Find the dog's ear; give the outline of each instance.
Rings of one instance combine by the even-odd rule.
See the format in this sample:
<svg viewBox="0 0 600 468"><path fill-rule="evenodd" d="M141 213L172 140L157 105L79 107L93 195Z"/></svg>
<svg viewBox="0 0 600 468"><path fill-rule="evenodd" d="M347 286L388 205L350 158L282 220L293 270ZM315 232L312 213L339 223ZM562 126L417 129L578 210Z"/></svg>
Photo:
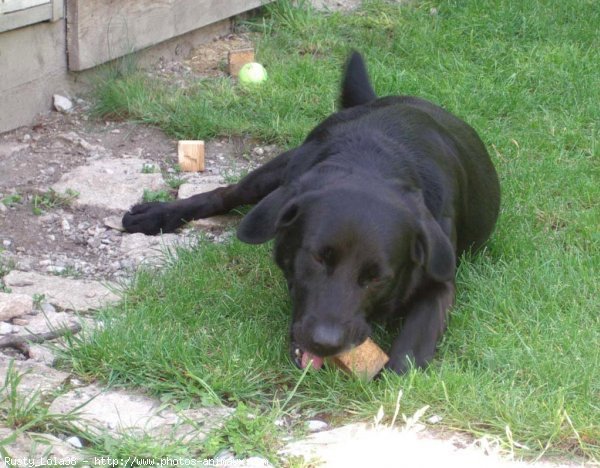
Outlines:
<svg viewBox="0 0 600 468"><path fill-rule="evenodd" d="M346 64L342 85L340 100L341 108L344 109L367 103L376 99L376 95L370 83L367 70L363 58L358 52L354 51L350 56Z"/></svg>
<svg viewBox="0 0 600 468"><path fill-rule="evenodd" d="M433 279L440 282L450 281L454 278L456 267L456 259L453 246L450 240L430 214L429 213L425 220L420 220L418 232L413 241L412 250L411 254L414 261L423 266L427 274Z"/></svg>
<svg viewBox="0 0 600 468"><path fill-rule="evenodd" d="M251 244L258 244L263 243L271 239L275 236L277 225L282 209L295 194L296 190L286 186L276 189L258 203L242 220L237 230L237 237L242 241Z"/></svg>

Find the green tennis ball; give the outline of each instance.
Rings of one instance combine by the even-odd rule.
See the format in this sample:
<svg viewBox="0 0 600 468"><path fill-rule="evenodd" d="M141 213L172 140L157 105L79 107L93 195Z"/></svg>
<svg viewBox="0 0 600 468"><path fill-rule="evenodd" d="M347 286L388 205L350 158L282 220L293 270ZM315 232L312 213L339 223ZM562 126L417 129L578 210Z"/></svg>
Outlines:
<svg viewBox="0 0 600 468"><path fill-rule="evenodd" d="M244 85L250 85L259 84L263 82L267 79L267 73L265 69L261 64L255 62L244 64L240 71L238 77L240 83Z"/></svg>

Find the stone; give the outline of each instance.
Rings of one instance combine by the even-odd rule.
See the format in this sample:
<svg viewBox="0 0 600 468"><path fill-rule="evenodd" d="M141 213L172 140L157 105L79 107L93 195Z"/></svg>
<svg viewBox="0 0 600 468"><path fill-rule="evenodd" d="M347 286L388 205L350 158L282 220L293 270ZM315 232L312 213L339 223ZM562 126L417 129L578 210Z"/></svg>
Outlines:
<svg viewBox="0 0 600 468"><path fill-rule="evenodd" d="M103 222L105 226L118 231L122 232L126 231L125 230L122 224L122 216L110 216L103 219Z"/></svg>
<svg viewBox="0 0 600 468"><path fill-rule="evenodd" d="M13 333L14 329L13 325L9 323L4 322L0 322L0 335L7 335Z"/></svg>
<svg viewBox="0 0 600 468"><path fill-rule="evenodd" d="M14 318L12 321L13 324L19 326L27 326L30 322L30 320L26 318Z"/></svg>
<svg viewBox="0 0 600 468"><path fill-rule="evenodd" d="M45 314L51 314L56 313L56 309L53 305L48 302L42 302L40 305L40 307L41 311Z"/></svg>
<svg viewBox="0 0 600 468"><path fill-rule="evenodd" d="M80 166L65 174L51 188L58 192L64 192L68 189L75 190L80 195L73 201L76 206L94 206L107 209L122 211L127 210L133 205L141 201L145 190L158 190L167 188L160 173L152 173L148 174L142 173L142 168L148 161L140 159L120 159L108 158L94 161L88 165Z"/></svg>
<svg viewBox="0 0 600 468"><path fill-rule="evenodd" d="M66 439L65 442L72 446L76 448L83 448L83 445L81 441L78 437L73 436Z"/></svg>
<svg viewBox="0 0 600 468"><path fill-rule="evenodd" d="M139 233L122 236L120 248L121 255L130 260L137 266L144 264L151 266L160 265L164 260L166 254L174 254L176 247L191 247L195 244L196 240L192 238L186 238L176 234L163 234L159 236L149 236Z"/></svg>
<svg viewBox="0 0 600 468"><path fill-rule="evenodd" d="M22 144L16 143L18 144L7 142L0 142L0 159L9 157L15 153L25 149L30 146L27 144Z"/></svg>
<svg viewBox="0 0 600 468"><path fill-rule="evenodd" d="M178 190L178 199L188 198L194 195L211 191L221 187L227 186L223 184L211 182L203 182L199 182L191 183L185 183L180 186Z"/></svg>
<svg viewBox="0 0 600 468"><path fill-rule="evenodd" d="M17 361L0 354L0 387L6 383L7 371L12 360L13 372L23 375L17 388L17 392L27 397L31 397L31 395L37 391L43 394L51 393L60 389L69 377L69 374L30 360L24 361Z"/></svg>
<svg viewBox="0 0 600 468"><path fill-rule="evenodd" d="M250 467L274 467L267 459L260 457L251 457L244 460L235 460L238 461L241 463L236 463L235 466Z"/></svg>
<svg viewBox="0 0 600 468"><path fill-rule="evenodd" d="M28 295L20 294L13 290L13 293L6 293L0 292L0 321L6 321L30 313L33 308L33 299ZM8 286L6 282L6 276L5 279L5 284Z"/></svg>
<svg viewBox="0 0 600 468"><path fill-rule="evenodd" d="M53 94L53 105L56 111L63 113L67 113L71 112L73 108L73 104L71 100L64 96L57 94Z"/></svg>
<svg viewBox="0 0 600 468"><path fill-rule="evenodd" d="M40 344L29 344L29 358L38 363L51 367L55 364L56 357L52 351L45 346Z"/></svg>
<svg viewBox="0 0 600 468"><path fill-rule="evenodd" d="M324 430L328 428L328 424L326 422L318 420L310 420L305 423L309 432L316 432Z"/></svg>
<svg viewBox="0 0 600 468"><path fill-rule="evenodd" d="M405 461L418 460L418 466L457 466L468 468L492 467L499 468L522 468L534 466L501 458L498 453L487 454L484 450L474 445L458 444L455 436L439 439L439 434L381 425L375 427L362 423L356 423L312 434L305 438L287 443L279 454L284 457L302 457L308 463L319 461L317 466L343 467L348 466L388 466L390 460L397 460L399 452Z"/></svg>
<svg viewBox="0 0 600 468"><path fill-rule="evenodd" d="M4 283L16 293L25 294L32 297L36 295L43 295L45 300L55 306L67 310L86 311L96 309L111 303L119 302L119 296L113 292L117 286L111 283L101 283L97 281L66 278L47 275L31 272L12 271L4 277Z"/></svg>
<svg viewBox="0 0 600 468"><path fill-rule="evenodd" d="M5 463L7 459L3 456L1 466L31 466L26 463L34 463L38 466L51 466L50 462L54 460L63 462L61 466L74 466L76 462L84 460L85 455L75 448L71 446L54 436L49 434L27 433L15 433L14 429L0 427L0 440L3 440L2 448L15 462L11 464ZM8 436L13 436L9 440Z"/></svg>
<svg viewBox="0 0 600 468"><path fill-rule="evenodd" d="M36 334L48 332L51 330L58 329L78 323L82 324L85 320L84 319L65 312L53 312L48 314L44 313L40 314L31 317L27 326L20 329L19 331L19 335L23 335Z"/></svg>
<svg viewBox="0 0 600 468"><path fill-rule="evenodd" d="M74 389L56 398L49 407L50 412L64 414L81 406L76 424L98 434L105 431L115 436L124 433L140 435L144 434L163 439L174 437L182 442L198 439L202 440L210 430L220 426L234 410L226 407L203 408L176 412L169 408L165 408L161 402L145 395L131 391L105 389L95 384ZM197 427L203 427L201 431L186 421L193 421Z"/></svg>

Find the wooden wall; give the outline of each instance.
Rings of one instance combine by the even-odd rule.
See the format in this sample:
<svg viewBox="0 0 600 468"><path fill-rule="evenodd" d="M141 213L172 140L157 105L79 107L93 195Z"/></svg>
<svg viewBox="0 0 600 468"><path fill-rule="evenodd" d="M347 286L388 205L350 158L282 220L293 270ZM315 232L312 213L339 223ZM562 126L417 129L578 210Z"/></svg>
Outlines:
<svg viewBox="0 0 600 468"><path fill-rule="evenodd" d="M268 2L263 0L67 0L67 33L69 70L77 71L84 70L135 51L145 48L179 35L257 7Z"/></svg>

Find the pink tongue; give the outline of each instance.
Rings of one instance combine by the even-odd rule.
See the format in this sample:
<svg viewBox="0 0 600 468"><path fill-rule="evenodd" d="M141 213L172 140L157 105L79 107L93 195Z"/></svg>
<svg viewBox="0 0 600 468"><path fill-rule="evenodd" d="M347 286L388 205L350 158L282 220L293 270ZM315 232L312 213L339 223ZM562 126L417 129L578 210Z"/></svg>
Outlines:
<svg viewBox="0 0 600 468"><path fill-rule="evenodd" d="M312 365L314 369L318 370L322 367L324 359L320 357L308 352L304 352L302 355L301 364L302 370L303 368L304 370L312 359Z"/></svg>

